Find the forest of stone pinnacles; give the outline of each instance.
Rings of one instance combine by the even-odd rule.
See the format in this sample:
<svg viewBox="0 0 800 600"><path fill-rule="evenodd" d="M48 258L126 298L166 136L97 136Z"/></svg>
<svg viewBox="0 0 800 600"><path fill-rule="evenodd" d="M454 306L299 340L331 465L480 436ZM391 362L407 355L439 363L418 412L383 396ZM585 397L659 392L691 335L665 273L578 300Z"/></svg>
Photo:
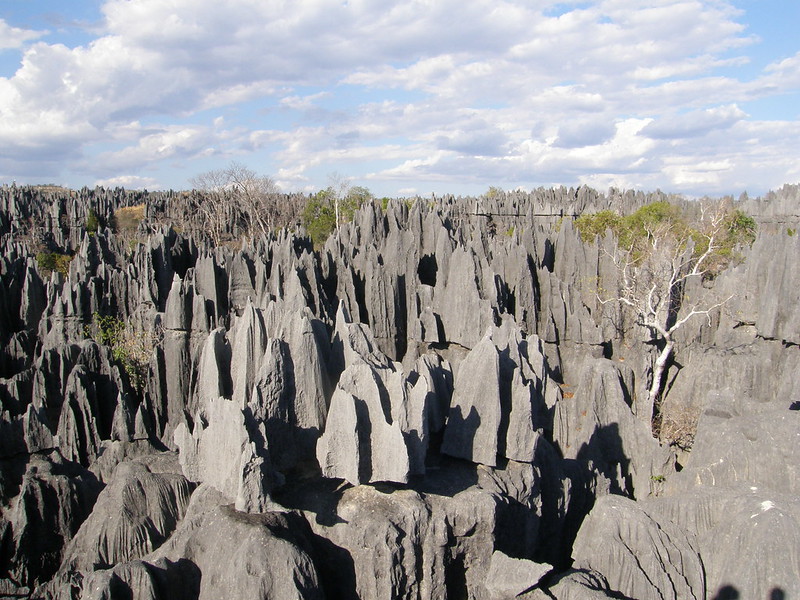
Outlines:
<svg viewBox="0 0 800 600"><path fill-rule="evenodd" d="M800 185L787 185L761 196L687 198L667 193L563 187L522 192L493 188L479 197L374 198L366 188L330 188L312 196L257 189L253 194L229 189L155 192L14 185L0 187L0 340L0 597L48 599L447 599L800 599Z"/></svg>

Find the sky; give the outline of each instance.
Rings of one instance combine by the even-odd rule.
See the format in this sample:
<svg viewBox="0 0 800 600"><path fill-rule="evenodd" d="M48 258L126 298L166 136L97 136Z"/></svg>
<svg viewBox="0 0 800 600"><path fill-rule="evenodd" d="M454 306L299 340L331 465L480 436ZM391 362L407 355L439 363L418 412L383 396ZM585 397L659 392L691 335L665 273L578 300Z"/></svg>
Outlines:
<svg viewBox="0 0 800 600"><path fill-rule="evenodd" d="M507 189L588 185L605 192L606 188L660 190L694 196L748 193L755 196L800 180L800 1L794 0L599 0L576 2L521 0L0 0L0 183L188 190L192 176L237 162L274 179L284 191L315 191L342 177L381 196L484 193L491 186Z"/></svg>

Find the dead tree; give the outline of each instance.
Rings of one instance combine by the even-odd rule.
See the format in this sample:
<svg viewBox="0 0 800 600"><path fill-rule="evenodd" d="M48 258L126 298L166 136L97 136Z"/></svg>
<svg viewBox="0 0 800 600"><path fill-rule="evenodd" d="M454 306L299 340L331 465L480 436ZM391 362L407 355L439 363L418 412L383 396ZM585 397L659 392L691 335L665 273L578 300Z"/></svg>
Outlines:
<svg viewBox="0 0 800 600"><path fill-rule="evenodd" d="M637 324L649 331L652 343L659 349L653 365L644 413L657 431L657 422L664 386L664 376L675 351L675 333L694 317L703 316L707 318L731 298L712 300L704 295L689 298L685 292L692 281L700 283L719 266L718 257L725 244L731 242L726 230L730 213L718 207L712 211L704 210L696 227L689 227L682 220L670 219L641 225L640 235L627 236L627 244L617 246L613 253L608 253L616 268L620 285L614 293L604 290L598 290L598 300L602 303L618 303L633 311Z"/></svg>

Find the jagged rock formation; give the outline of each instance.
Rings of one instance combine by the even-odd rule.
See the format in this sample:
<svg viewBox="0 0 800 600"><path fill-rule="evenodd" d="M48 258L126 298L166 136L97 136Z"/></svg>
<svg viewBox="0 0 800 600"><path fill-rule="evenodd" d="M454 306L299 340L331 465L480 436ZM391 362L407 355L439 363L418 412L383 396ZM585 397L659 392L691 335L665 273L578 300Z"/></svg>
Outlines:
<svg viewBox="0 0 800 600"><path fill-rule="evenodd" d="M741 204L762 226L753 248L741 248L742 262L705 284L724 308L681 329L657 422L645 400L655 353L620 306L600 303L585 282L598 281L611 290L620 283L607 254L615 242L610 234L584 244L571 222L574 215L610 208L627 213L654 199L694 205L658 194L600 194L587 188L511 193L491 198L369 203L316 251L304 236L287 232L215 247L193 213L199 197L182 193L130 193L123 190L0 188L0 596L47 598L559 598L711 598L735 590L742 598L798 595L800 520L796 478L800 432L796 372L800 364L796 213L800 186L787 186L770 196ZM700 414L691 454L654 438L653 426L693 429ZM141 205L142 220L127 230L115 220L120 208ZM49 272L41 254L66 255L69 266ZM224 233L238 237L241 224L233 212ZM101 224L97 231L84 230L92 210Z"/></svg>

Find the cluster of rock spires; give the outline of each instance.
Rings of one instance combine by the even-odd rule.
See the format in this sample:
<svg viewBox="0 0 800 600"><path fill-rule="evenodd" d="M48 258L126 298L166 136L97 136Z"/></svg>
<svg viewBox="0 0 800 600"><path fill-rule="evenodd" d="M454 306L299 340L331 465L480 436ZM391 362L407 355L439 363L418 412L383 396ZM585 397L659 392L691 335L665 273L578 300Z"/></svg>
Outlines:
<svg viewBox="0 0 800 600"><path fill-rule="evenodd" d="M127 598L557 598L791 598L800 596L800 400L795 374L800 368L798 185L739 205L761 223L758 238L741 263L709 283L719 298L734 297L708 320L698 319L682 330L663 409L702 413L689 455L655 439L644 398L654 353L618 306L599 304L587 282L613 280L617 273L604 257L611 237L584 244L572 225L572 216L607 208L629 212L664 195L555 189L477 199L450 198L367 204L317 251L302 235L289 233L218 247L157 220L180 212L182 196L97 189L66 193L14 187L0 189L0 341L0 598ZM146 332L145 376L137 379L125 352L91 337L98 315L110 315L132 332ZM107 224L120 206L149 203L133 244L107 227L88 233L83 226L91 209ZM50 251L73 254L68 275L45 272L35 258L43 242Z"/></svg>

